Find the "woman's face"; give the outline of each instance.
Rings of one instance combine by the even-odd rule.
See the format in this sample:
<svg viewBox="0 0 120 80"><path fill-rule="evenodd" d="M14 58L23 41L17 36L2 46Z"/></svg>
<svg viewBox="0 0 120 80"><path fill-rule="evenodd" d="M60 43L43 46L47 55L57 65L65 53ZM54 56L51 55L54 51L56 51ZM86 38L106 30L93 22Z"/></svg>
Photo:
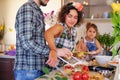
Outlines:
<svg viewBox="0 0 120 80"><path fill-rule="evenodd" d="M67 14L65 18L65 22L68 27L71 28L72 27L77 23L78 19L78 15L77 11L73 9L74 10L70 10L70 13Z"/></svg>
<svg viewBox="0 0 120 80"><path fill-rule="evenodd" d="M96 36L96 30L92 27L90 27L86 33L87 33L87 37L90 39L94 39Z"/></svg>

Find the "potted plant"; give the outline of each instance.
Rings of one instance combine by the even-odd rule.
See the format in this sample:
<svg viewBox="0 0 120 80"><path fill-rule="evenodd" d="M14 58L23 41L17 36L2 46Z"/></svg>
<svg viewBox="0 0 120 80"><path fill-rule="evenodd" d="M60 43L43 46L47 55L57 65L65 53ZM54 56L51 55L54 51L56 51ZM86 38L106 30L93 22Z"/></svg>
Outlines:
<svg viewBox="0 0 120 80"><path fill-rule="evenodd" d="M103 49L103 54L106 55L112 55L111 49L113 48L113 44L115 39L112 35L109 34L111 33L106 33L102 35L100 33L97 37L97 38L101 45L104 50Z"/></svg>
<svg viewBox="0 0 120 80"><path fill-rule="evenodd" d="M117 51L117 45L119 44L120 40L120 3L117 1L116 3L114 2L111 3L111 6L113 10L110 15L112 23L113 23L113 35L115 38L113 45L113 50L112 48L113 55L113 59L115 55L116 57L117 53L118 55L119 47Z"/></svg>

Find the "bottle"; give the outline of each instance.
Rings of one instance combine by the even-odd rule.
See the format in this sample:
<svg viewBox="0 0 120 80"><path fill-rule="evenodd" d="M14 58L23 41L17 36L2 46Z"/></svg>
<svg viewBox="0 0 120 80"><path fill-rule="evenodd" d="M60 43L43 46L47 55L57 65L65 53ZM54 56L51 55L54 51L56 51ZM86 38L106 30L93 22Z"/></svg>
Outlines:
<svg viewBox="0 0 120 80"><path fill-rule="evenodd" d="M92 14L91 17L91 19L94 19L94 14Z"/></svg>

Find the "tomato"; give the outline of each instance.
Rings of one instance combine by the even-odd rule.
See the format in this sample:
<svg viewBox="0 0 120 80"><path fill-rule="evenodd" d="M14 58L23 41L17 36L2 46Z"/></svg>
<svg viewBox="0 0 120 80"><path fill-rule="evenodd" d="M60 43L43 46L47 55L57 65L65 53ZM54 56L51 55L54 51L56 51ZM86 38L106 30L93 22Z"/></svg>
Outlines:
<svg viewBox="0 0 120 80"><path fill-rule="evenodd" d="M87 65L86 67L85 64L82 68L82 72L84 73L88 73L89 69Z"/></svg>
<svg viewBox="0 0 120 80"><path fill-rule="evenodd" d="M76 72L75 72L73 76L73 80L82 80L82 74L78 71Z"/></svg>
<svg viewBox="0 0 120 80"><path fill-rule="evenodd" d="M65 65L64 68L67 69L73 69L73 67L69 65Z"/></svg>
<svg viewBox="0 0 120 80"><path fill-rule="evenodd" d="M83 66L83 68L82 69L86 71L90 71L89 70L88 66Z"/></svg>
<svg viewBox="0 0 120 80"><path fill-rule="evenodd" d="M82 80L89 80L89 76L88 73L83 73L82 76Z"/></svg>

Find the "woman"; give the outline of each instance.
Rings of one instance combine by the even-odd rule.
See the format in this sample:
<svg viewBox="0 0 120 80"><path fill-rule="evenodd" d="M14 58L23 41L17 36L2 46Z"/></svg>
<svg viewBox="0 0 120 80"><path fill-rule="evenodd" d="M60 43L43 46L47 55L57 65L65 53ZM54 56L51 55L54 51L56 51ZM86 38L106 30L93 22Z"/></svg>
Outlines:
<svg viewBox="0 0 120 80"><path fill-rule="evenodd" d="M72 56L72 50L74 49L75 43L76 32L75 27L76 25L80 25L82 21L82 18L83 14L81 10L82 10L82 5L79 3L71 2L73 3L69 3L63 6L60 11L58 15L58 19L59 23L48 29L45 33L45 38L49 46L50 50L52 50L57 53L58 52L60 52L60 55L65 55L63 54L67 53L69 54L64 57L69 58ZM50 61L48 61L47 63L48 65ZM51 57L55 57L53 56L48 56Z"/></svg>

